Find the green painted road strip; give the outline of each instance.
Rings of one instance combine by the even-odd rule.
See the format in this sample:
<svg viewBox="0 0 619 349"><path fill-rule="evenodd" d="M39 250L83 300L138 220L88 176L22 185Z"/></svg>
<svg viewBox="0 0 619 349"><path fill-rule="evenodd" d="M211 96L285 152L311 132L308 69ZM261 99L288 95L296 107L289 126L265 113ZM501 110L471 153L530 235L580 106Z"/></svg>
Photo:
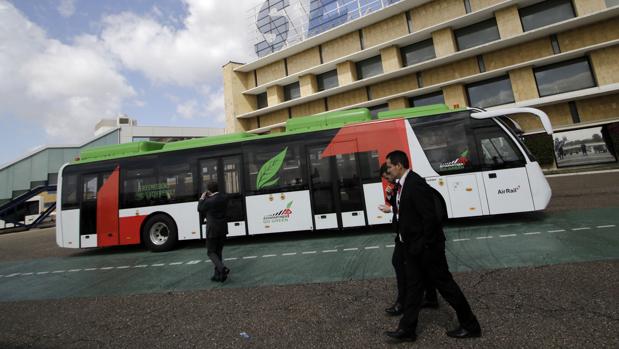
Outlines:
<svg viewBox="0 0 619 349"><path fill-rule="evenodd" d="M47 299L153 293L226 287L254 287L258 286L328 282L357 279L394 277L391 261L394 236L386 226L383 232L370 232L306 235L302 238L286 236L248 241L238 239L225 248L224 257L232 272L225 284L214 283L209 280L213 267L207 257L205 248L186 248L159 254L136 250L119 253L106 253L105 249L66 258L51 258L0 264L0 301ZM602 260L619 258L619 207L541 214L518 215L451 222L446 228L447 242L447 255L452 272Z"/></svg>

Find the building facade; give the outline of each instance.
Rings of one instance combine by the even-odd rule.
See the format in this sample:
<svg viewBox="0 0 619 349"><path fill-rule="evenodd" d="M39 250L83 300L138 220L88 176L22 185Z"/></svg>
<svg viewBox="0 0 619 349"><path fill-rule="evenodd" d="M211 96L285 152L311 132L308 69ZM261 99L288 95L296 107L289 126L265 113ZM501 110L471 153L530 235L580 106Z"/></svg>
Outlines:
<svg viewBox="0 0 619 349"><path fill-rule="evenodd" d="M223 67L227 132L269 133L283 130L288 119L330 111L362 107L378 111L442 103L452 107L474 106L490 109L519 106L539 108L548 114L557 133L554 138L543 134L541 125L537 119L524 116L513 117L523 130L528 145L545 168L594 164L592 156L582 161L565 158L564 148L587 143L580 154L587 155L595 149L613 154L598 158L599 162L616 163L615 149L619 150L619 9L619 0L440 0L362 1L310 0L310 25L319 5L339 5L329 7L331 13L339 13L347 4L356 2L359 8L378 1L382 7L290 44L272 45L271 53L265 54L263 44L260 58L245 64L230 62ZM271 27L282 20L272 14L287 15L281 1L267 0L260 9L264 15L255 23L256 27L266 20ZM602 137L605 147L595 145ZM276 28L294 27L287 24Z"/></svg>

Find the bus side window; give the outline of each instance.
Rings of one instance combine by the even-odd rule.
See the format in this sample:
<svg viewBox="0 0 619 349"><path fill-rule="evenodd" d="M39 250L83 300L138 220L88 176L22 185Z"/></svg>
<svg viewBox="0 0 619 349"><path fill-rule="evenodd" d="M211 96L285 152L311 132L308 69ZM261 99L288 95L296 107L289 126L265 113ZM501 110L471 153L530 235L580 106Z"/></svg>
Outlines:
<svg viewBox="0 0 619 349"><path fill-rule="evenodd" d="M129 208L142 206L146 206L153 203L153 200L158 199L161 193L159 188L156 183L155 171L151 168L141 168L137 169L128 169L125 173L123 181L123 201L122 199L123 208Z"/></svg>
<svg viewBox="0 0 619 349"><path fill-rule="evenodd" d="M159 168L159 176L158 183L160 191L159 200L166 203L170 203L185 202L194 200L194 187L193 172L189 163L183 162L185 163L163 163Z"/></svg>
<svg viewBox="0 0 619 349"><path fill-rule="evenodd" d="M77 194L78 190L77 183L77 175L73 174L63 176L62 181L63 181L62 186L62 196L61 201L63 209L74 208L78 206L78 199Z"/></svg>
<svg viewBox="0 0 619 349"><path fill-rule="evenodd" d="M520 166L524 165L524 158L520 151L516 148L514 143L509 139L507 134L501 129L497 127L488 127L475 130L480 151L482 164L485 169L495 169L507 167Z"/></svg>
<svg viewBox="0 0 619 349"><path fill-rule="evenodd" d="M469 138L470 132L468 127L467 118L461 118L444 119L428 122L422 122L412 123L413 129L431 165L436 172L442 175L457 173L470 172L476 170L477 164L475 153L470 148L475 143Z"/></svg>
<svg viewBox="0 0 619 349"><path fill-rule="evenodd" d="M245 159L248 172L247 181L247 187L250 192L262 191L267 192L294 190L306 184L305 175L302 167L301 148L298 144L281 144L277 145L254 145L247 147Z"/></svg>
<svg viewBox="0 0 619 349"><path fill-rule="evenodd" d="M83 175L83 195L82 200L87 201L96 200L97 196L98 188L98 174L92 174L90 175Z"/></svg>

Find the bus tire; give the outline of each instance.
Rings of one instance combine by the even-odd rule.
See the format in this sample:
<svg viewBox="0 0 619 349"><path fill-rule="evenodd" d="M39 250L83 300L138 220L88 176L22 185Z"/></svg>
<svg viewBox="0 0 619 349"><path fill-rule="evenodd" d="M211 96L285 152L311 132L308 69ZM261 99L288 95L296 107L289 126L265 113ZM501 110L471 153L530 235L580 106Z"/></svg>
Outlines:
<svg viewBox="0 0 619 349"><path fill-rule="evenodd" d="M168 251L174 248L178 240L177 228L175 222L170 216L163 214L158 214L151 216L143 227L143 231L142 234L144 243L149 250L153 252L161 252Z"/></svg>

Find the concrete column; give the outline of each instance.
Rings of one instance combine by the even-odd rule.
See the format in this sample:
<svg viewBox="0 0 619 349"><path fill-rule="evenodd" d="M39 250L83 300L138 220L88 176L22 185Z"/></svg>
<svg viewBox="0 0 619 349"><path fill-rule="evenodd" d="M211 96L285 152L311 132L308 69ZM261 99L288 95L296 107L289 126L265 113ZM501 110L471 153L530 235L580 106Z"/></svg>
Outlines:
<svg viewBox="0 0 619 349"><path fill-rule="evenodd" d="M350 61L346 61L336 65L339 85L341 86L349 84L357 80L357 75L356 66L354 62Z"/></svg>
<svg viewBox="0 0 619 349"><path fill-rule="evenodd" d="M518 7L514 5L510 7L499 10L495 12L495 16L497 24L501 39L507 38L523 33L522 25L520 20L520 16L518 11Z"/></svg>
<svg viewBox="0 0 619 349"><path fill-rule="evenodd" d="M404 97L400 97L398 98L392 99L388 101L389 110L394 110L408 108L409 106L408 102L408 98Z"/></svg>
<svg viewBox="0 0 619 349"><path fill-rule="evenodd" d="M577 16L582 16L586 15L606 9L605 0L572 0L575 10Z"/></svg>
<svg viewBox="0 0 619 349"><path fill-rule="evenodd" d="M436 55L438 57L445 56L453 53L457 51L457 47L455 37L452 28L445 28L440 30L439 30L432 33L432 37Z"/></svg>
<svg viewBox="0 0 619 349"><path fill-rule="evenodd" d="M383 72L386 73L393 71L398 70L402 67L402 60L400 52L399 47L394 45L380 50L381 57L383 69Z"/></svg>
<svg viewBox="0 0 619 349"><path fill-rule="evenodd" d="M236 116L242 114L255 110L257 104L255 95L245 95L241 92L249 88L248 81L253 78L253 73L250 77L248 73L236 72L233 70L243 64L230 62L223 66L224 97L226 122L226 133L240 132L251 129L252 125L252 121L245 119L237 119Z"/></svg>
<svg viewBox="0 0 619 349"><path fill-rule="evenodd" d="M467 96L465 87L461 84L452 85L446 86L442 88L445 102L446 105L451 108L460 108L468 106Z"/></svg>
<svg viewBox="0 0 619 349"><path fill-rule="evenodd" d="M312 74L307 74L309 75L304 75L299 77L301 97L305 97L315 93L317 92L317 83L316 76Z"/></svg>
<svg viewBox="0 0 619 349"><path fill-rule="evenodd" d="M514 70L509 72L514 98L516 102L533 99L539 98L537 87L533 72L532 67L526 67Z"/></svg>
<svg viewBox="0 0 619 349"><path fill-rule="evenodd" d="M283 87L278 85L274 85L276 86L271 86L267 88L267 94L268 106L273 106L281 103L284 102L284 94Z"/></svg>

